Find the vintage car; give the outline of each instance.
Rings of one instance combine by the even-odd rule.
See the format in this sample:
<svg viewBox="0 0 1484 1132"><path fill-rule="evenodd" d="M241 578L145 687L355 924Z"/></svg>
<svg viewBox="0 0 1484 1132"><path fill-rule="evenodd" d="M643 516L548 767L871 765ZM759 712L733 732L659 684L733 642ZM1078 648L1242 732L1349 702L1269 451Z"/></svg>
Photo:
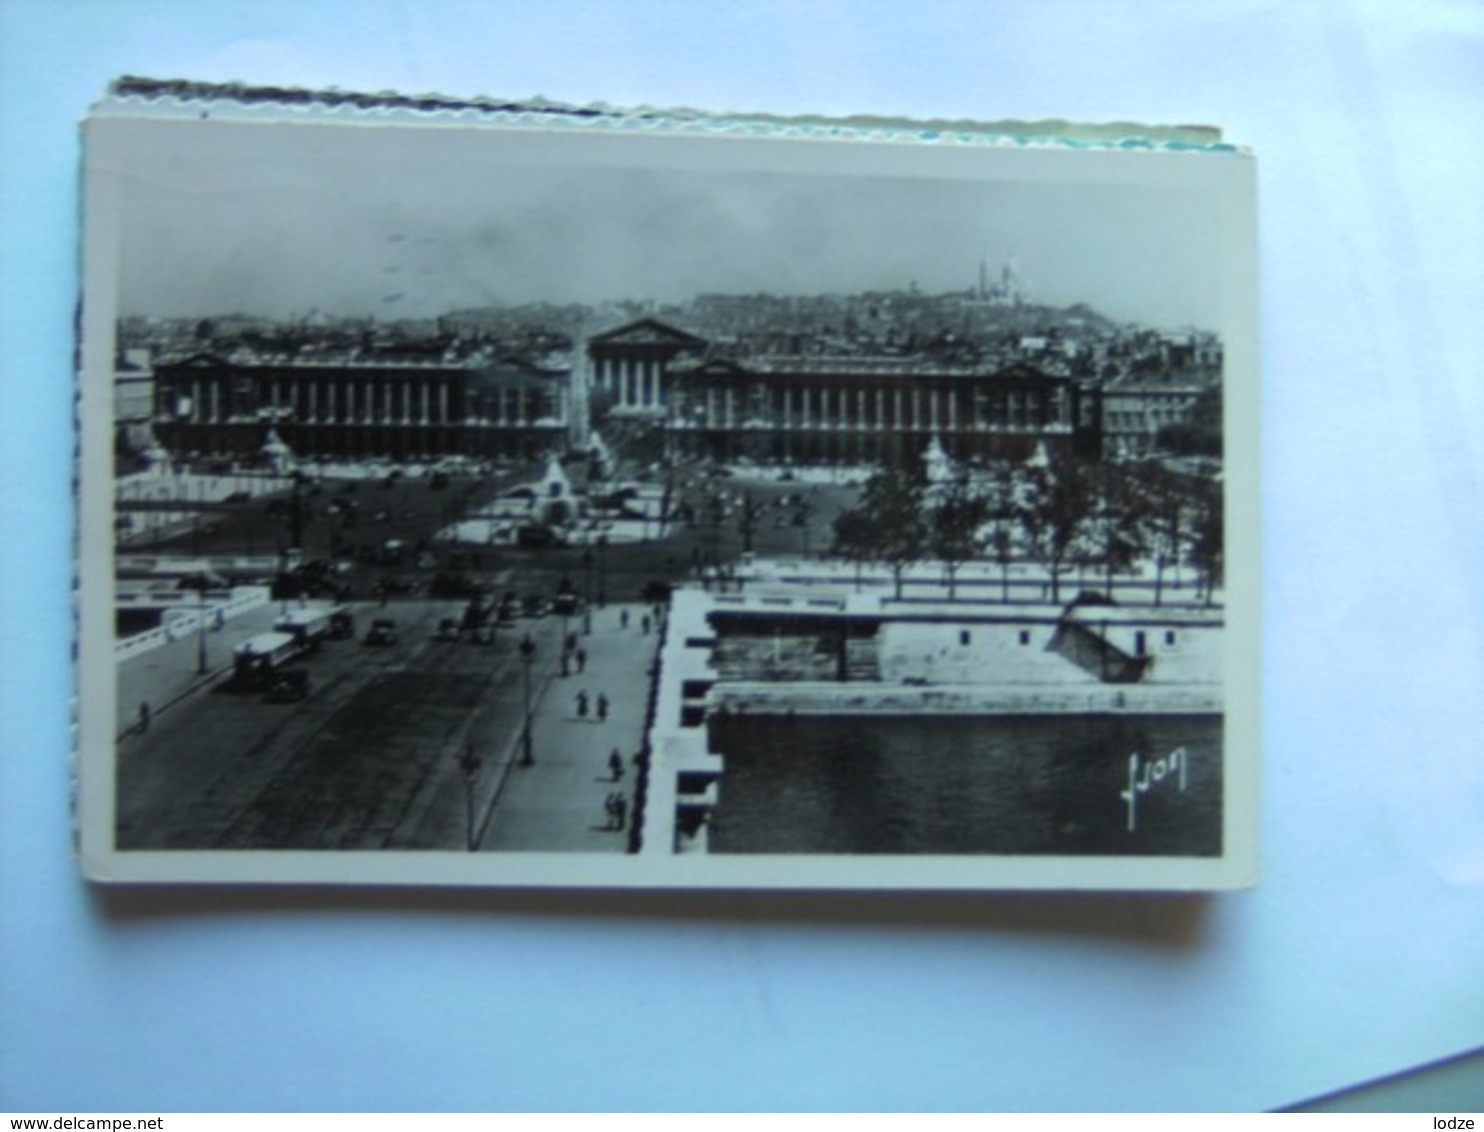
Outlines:
<svg viewBox="0 0 1484 1132"><path fill-rule="evenodd" d="M388 618L379 618L374 620L366 636L363 641L363 645L372 647L389 646L395 644L397 639L396 621Z"/></svg>

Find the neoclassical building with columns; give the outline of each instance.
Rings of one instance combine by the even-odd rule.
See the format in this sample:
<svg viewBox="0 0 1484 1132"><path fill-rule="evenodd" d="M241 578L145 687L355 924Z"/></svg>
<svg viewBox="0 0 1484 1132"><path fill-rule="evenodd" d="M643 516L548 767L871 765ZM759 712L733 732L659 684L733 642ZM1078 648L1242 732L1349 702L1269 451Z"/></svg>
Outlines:
<svg viewBox="0 0 1484 1132"><path fill-rule="evenodd" d="M607 412L622 416L665 416L672 399L671 366L705 356L711 348L708 341L655 319L645 318L588 337L586 345L590 402L606 407Z"/></svg>
<svg viewBox="0 0 1484 1132"><path fill-rule="evenodd" d="M570 423L570 370L545 368L521 359L446 361L226 357L205 353L158 365L155 372L154 433L172 452L246 456L258 453L271 427L296 455L323 458L420 458L460 454L478 458L502 455L532 457L566 445Z"/></svg>
<svg viewBox="0 0 1484 1132"><path fill-rule="evenodd" d="M705 340L653 319L641 319L590 338L588 345L592 391L616 415L651 418L665 431L667 451L676 456L724 459L746 458L763 462L854 463L882 459L898 437L920 450L935 436L951 458L1027 458L1038 445L1096 455L1101 424L1100 391L1088 383L1022 361L999 367L954 366L918 357L811 356L728 358Z"/></svg>
<svg viewBox="0 0 1484 1132"><path fill-rule="evenodd" d="M272 429L295 455L314 459L419 459L451 455L532 457L587 445L606 420L630 422L662 434L664 453L679 458L814 463L861 463L879 460L899 441L921 451L934 437L952 459L1027 458L1038 446L1096 456L1101 447L1103 393L1095 384L1023 360L995 367L942 363L926 357L833 355L732 357L706 339L647 317L591 336L583 343L573 366L554 367L511 356L416 360L353 356L319 358L199 353L155 366L153 434L172 453L254 457Z"/></svg>

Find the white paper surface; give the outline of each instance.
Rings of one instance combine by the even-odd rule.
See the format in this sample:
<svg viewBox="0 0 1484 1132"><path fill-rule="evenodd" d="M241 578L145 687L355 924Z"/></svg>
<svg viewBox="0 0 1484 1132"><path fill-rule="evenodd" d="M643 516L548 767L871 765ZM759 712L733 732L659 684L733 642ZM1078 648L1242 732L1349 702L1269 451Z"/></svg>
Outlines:
<svg viewBox="0 0 1484 1132"><path fill-rule="evenodd" d="M1473 124L1484 106L1483 16L1468 4L1220 6L1155 10L1139 4L568 4L350 3L181 6L10 1L0 11L0 344L8 386L0 509L11 550L0 567L0 752L0 1107L29 1110L392 1109L591 1107L1257 1108L1282 1104L1477 1045L1484 1037L1484 615L1483 432L1481 165ZM1261 888L1224 898L618 896L460 893L89 892L69 854L66 797L70 543L70 333L76 282L77 120L118 73L760 111L1213 122L1260 155L1264 338L1264 809Z"/></svg>

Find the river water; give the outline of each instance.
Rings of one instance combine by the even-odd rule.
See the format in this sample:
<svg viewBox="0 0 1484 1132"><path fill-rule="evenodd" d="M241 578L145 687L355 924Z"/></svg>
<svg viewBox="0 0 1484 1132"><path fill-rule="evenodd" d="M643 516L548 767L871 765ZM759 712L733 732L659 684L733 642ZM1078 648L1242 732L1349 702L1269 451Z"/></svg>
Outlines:
<svg viewBox="0 0 1484 1132"><path fill-rule="evenodd" d="M1221 716L832 717L729 715L710 721L711 749L725 756L725 772L709 838L712 853L763 853L1203 856L1221 854L1222 722ZM1134 789L1134 830L1129 830L1130 755L1140 756L1137 778L1148 790ZM1176 767L1184 761L1184 789Z"/></svg>

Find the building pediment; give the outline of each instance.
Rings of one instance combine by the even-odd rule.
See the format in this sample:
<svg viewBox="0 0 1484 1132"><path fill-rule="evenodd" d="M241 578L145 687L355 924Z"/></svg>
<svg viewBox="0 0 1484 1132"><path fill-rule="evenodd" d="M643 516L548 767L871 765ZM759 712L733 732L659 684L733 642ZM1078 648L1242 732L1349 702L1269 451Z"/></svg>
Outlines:
<svg viewBox="0 0 1484 1132"><path fill-rule="evenodd" d="M707 341L654 318L642 318L594 335L589 340L589 346L667 346L685 349L700 349L705 347Z"/></svg>

